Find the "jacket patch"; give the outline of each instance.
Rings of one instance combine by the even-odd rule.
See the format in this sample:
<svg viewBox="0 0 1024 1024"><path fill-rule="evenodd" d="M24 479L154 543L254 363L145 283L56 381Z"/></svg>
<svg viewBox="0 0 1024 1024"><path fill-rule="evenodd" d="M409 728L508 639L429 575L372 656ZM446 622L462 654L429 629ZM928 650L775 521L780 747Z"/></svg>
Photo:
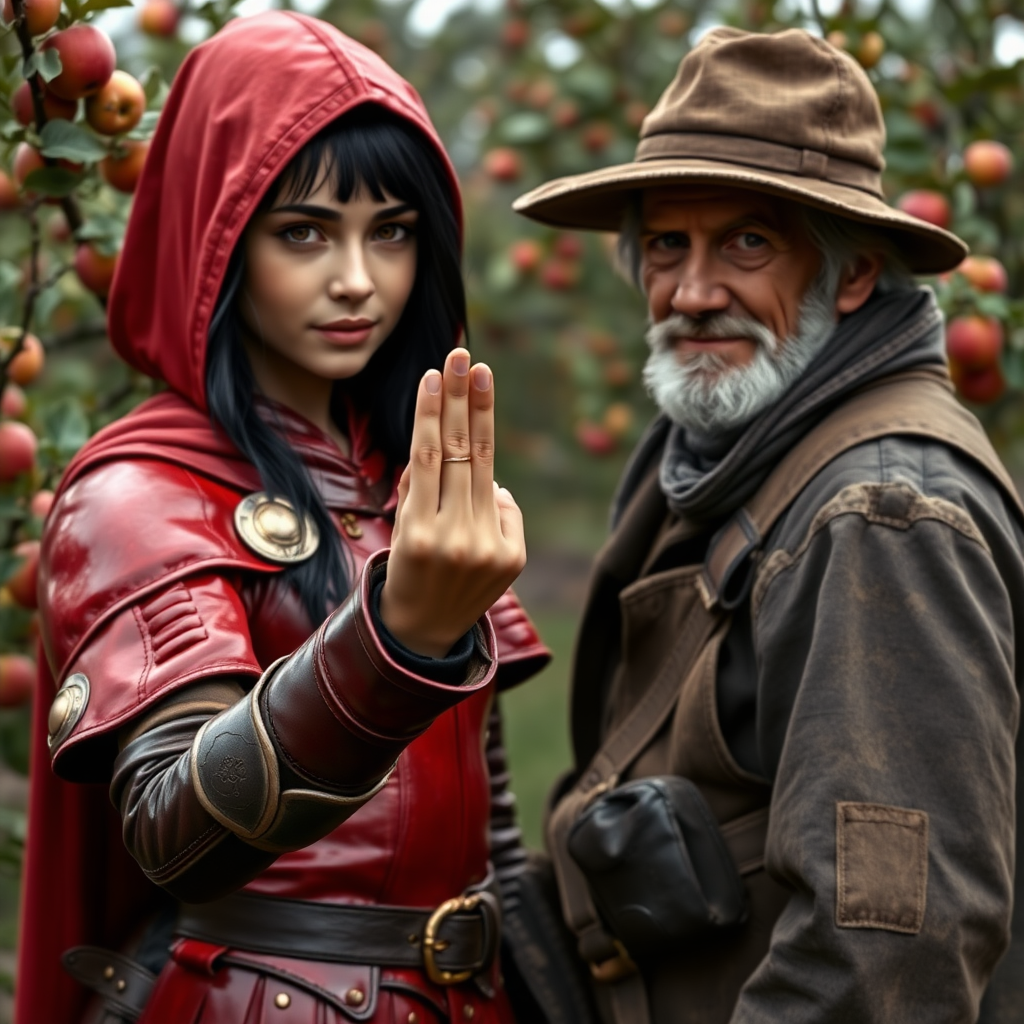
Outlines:
<svg viewBox="0 0 1024 1024"><path fill-rule="evenodd" d="M152 600L141 604L138 609L140 622L155 663L160 664L207 638L207 631L189 590L183 583L179 583L162 592Z"/></svg>
<svg viewBox="0 0 1024 1024"><path fill-rule="evenodd" d="M798 561L818 533L839 516L851 514L860 515L870 522L906 531L921 520L936 520L944 523L990 552L989 546L975 523L966 511L946 499L924 496L912 487L903 483L849 485L818 510L803 540L793 553L778 548L765 559L757 576L751 599L752 614L756 620L764 593L777 575Z"/></svg>
<svg viewBox="0 0 1024 1024"><path fill-rule="evenodd" d="M870 928L917 935L921 930L925 913L928 865L928 816L925 812L869 803L838 802L836 806L836 926L846 928Z"/></svg>

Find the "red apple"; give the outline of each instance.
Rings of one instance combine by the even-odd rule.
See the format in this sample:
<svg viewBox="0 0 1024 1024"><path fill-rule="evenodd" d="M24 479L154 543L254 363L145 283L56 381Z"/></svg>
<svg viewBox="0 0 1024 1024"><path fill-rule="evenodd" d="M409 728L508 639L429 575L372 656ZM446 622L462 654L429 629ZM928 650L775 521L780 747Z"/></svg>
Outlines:
<svg viewBox="0 0 1024 1024"><path fill-rule="evenodd" d="M639 130L645 118L650 111L650 107L645 102L638 100L634 100L627 105L624 112L625 121L633 129Z"/></svg>
<svg viewBox="0 0 1024 1024"><path fill-rule="evenodd" d="M963 274L974 288L980 291L987 292L1005 293L1008 285L1008 278L1006 270L999 260L993 257L972 255L965 258L963 262L956 268L959 273Z"/></svg>
<svg viewBox="0 0 1024 1024"><path fill-rule="evenodd" d="M677 38L682 36L689 27L690 21L687 15L681 11L671 10L663 13L659 16L657 23L658 33L662 36Z"/></svg>
<svg viewBox="0 0 1024 1024"><path fill-rule="evenodd" d="M910 106L910 111L920 124L931 130L935 130L942 124L943 118L941 110L933 100L923 98Z"/></svg>
<svg viewBox="0 0 1024 1024"><path fill-rule="evenodd" d="M150 145L148 141L129 140L123 143L125 156L110 155L99 162L99 173L105 182L119 191L127 193L134 193Z"/></svg>
<svg viewBox="0 0 1024 1024"><path fill-rule="evenodd" d="M11 177L4 171L0 169L0 211L7 211L17 209L20 204L18 193L18 189Z"/></svg>
<svg viewBox="0 0 1024 1024"><path fill-rule="evenodd" d="M629 431L633 424L634 416L631 406L624 402L614 402L605 412L602 423L606 430L615 438L621 438Z"/></svg>
<svg viewBox="0 0 1024 1024"><path fill-rule="evenodd" d="M30 540L18 544L14 549L14 553L24 560L5 584L13 599L23 607L33 609L38 607L37 591L40 545L39 540Z"/></svg>
<svg viewBox="0 0 1024 1024"><path fill-rule="evenodd" d="M555 85L550 79L542 78L532 83L527 93L526 100L529 105L537 110L545 110L550 105L557 95L557 89Z"/></svg>
<svg viewBox="0 0 1024 1024"><path fill-rule="evenodd" d="M509 251L509 256L516 269L522 273L529 273L535 270L543 258L543 250L539 243L532 239L521 239L511 244Z"/></svg>
<svg viewBox="0 0 1024 1024"><path fill-rule="evenodd" d="M95 94L104 86L111 77L116 65L116 56L113 44L105 32L90 24L78 23L48 38L42 45L43 50L55 49L61 58L62 72L47 84L48 90L65 100L75 100Z"/></svg>
<svg viewBox="0 0 1024 1024"><path fill-rule="evenodd" d="M1 654L0 659L0 707L16 707L24 705L30 700L36 684L37 668L35 661L27 656L18 654Z"/></svg>
<svg viewBox="0 0 1024 1024"><path fill-rule="evenodd" d="M513 182L518 180L522 172L521 162L518 154L515 150L505 147L499 147L488 152L483 159L483 166L486 173L496 180L504 182Z"/></svg>
<svg viewBox="0 0 1024 1024"><path fill-rule="evenodd" d="M501 37L504 45L512 49L520 49L528 42L530 35L529 23L521 19L512 19L505 23L502 29Z"/></svg>
<svg viewBox="0 0 1024 1024"><path fill-rule="evenodd" d="M73 263L74 270L85 287L100 297L106 297L113 279L118 257L103 254L87 242L77 246Z"/></svg>
<svg viewBox="0 0 1024 1024"><path fill-rule="evenodd" d="M61 0L23 0L23 16L30 35L35 36L41 35L51 30L57 22L61 7ZM14 19L14 10L12 0L4 0L3 9L3 18L6 24L11 24Z"/></svg>
<svg viewBox="0 0 1024 1024"><path fill-rule="evenodd" d="M51 241L59 244L69 241L71 237L71 231L66 218L60 210L55 210L46 223L46 232Z"/></svg>
<svg viewBox="0 0 1024 1024"><path fill-rule="evenodd" d="M167 38L175 36L180 18L180 9L170 0L147 0L140 12L138 21L140 29L145 33L154 36Z"/></svg>
<svg viewBox="0 0 1024 1024"><path fill-rule="evenodd" d="M1013 159L1011 151L1002 143L991 140L984 140L971 143L964 152L964 166L966 174L972 183L979 187L987 187L999 184L1008 178L1013 168Z"/></svg>
<svg viewBox="0 0 1024 1024"><path fill-rule="evenodd" d="M24 391L15 383L7 382L0 397L0 414L9 419L20 419L25 413L27 406L27 401Z"/></svg>
<svg viewBox="0 0 1024 1024"><path fill-rule="evenodd" d="M562 259L571 261L580 259L583 255L584 251L584 246L582 241L577 235L571 234L560 234L555 240L553 248L555 255Z"/></svg>
<svg viewBox="0 0 1024 1024"><path fill-rule="evenodd" d="M617 339L611 333L595 331L589 334L586 339L586 347L590 353L600 358L607 358L615 355L618 351Z"/></svg>
<svg viewBox="0 0 1024 1024"><path fill-rule="evenodd" d="M580 115L579 107L572 99L560 99L553 107L551 113L552 120L558 127L565 128L571 127L578 122Z"/></svg>
<svg viewBox="0 0 1024 1024"><path fill-rule="evenodd" d="M614 138L614 129L607 121L595 121L585 127L582 136L582 141L584 148L593 153L599 153L604 151Z"/></svg>
<svg viewBox="0 0 1024 1024"><path fill-rule="evenodd" d="M46 166L44 159L39 151L27 143L22 142L18 145L15 151L13 166L14 182L20 190L23 186L25 180L30 173Z"/></svg>
<svg viewBox="0 0 1024 1024"><path fill-rule="evenodd" d="M896 206L909 215L941 228L948 228L950 221L950 209L948 201L944 195L938 192L930 190L914 190L903 194L897 201Z"/></svg>
<svg viewBox="0 0 1024 1024"><path fill-rule="evenodd" d="M1005 392L1006 384L1001 367L998 363L982 369L973 370L951 367L951 373L958 392L965 400L979 404L985 404L996 400Z"/></svg>
<svg viewBox="0 0 1024 1024"><path fill-rule="evenodd" d="M11 101L13 111L17 120L25 127L34 123L35 113L29 81L24 81L16 88ZM77 102L62 99L49 92L43 86L43 111L47 120L74 120L78 107Z"/></svg>
<svg viewBox="0 0 1024 1024"><path fill-rule="evenodd" d="M946 338L947 351L950 358L966 370L979 370L993 365L998 360L1003 344L1003 329L1000 321L994 318L972 315L953 319L947 327Z"/></svg>
<svg viewBox="0 0 1024 1024"><path fill-rule="evenodd" d="M48 515L54 501L55 495L53 491L44 489L38 491L32 498L29 505L29 510L32 515L40 519L45 519Z"/></svg>
<svg viewBox="0 0 1024 1024"><path fill-rule="evenodd" d="M583 421L576 425L575 434L576 438L581 447L590 454L601 456L610 454L616 448L616 439L604 426L588 421Z"/></svg>
<svg viewBox="0 0 1024 1024"><path fill-rule="evenodd" d="M632 368L628 362L624 360L615 360L608 363L605 367L604 372L604 376L606 383L613 387L623 387L629 384L632 378L633 374Z"/></svg>
<svg viewBox="0 0 1024 1024"><path fill-rule="evenodd" d="M143 87L139 81L124 71L115 70L106 84L86 101L86 120L96 132L106 135L115 135L128 132L138 124L146 107L146 99Z"/></svg>
<svg viewBox="0 0 1024 1024"><path fill-rule="evenodd" d="M869 69L875 67L881 58L886 48L885 41L881 34L876 31L868 31L863 37L855 55L858 61L864 68Z"/></svg>
<svg viewBox="0 0 1024 1024"><path fill-rule="evenodd" d="M562 291L571 289L578 283L580 275L579 267L577 263L559 259L552 259L545 263L541 269L540 276L542 284L551 290Z"/></svg>
<svg viewBox="0 0 1024 1024"><path fill-rule="evenodd" d="M28 426L21 422L0 422L0 481L11 481L20 474L29 471L34 465L37 446L36 436Z"/></svg>
<svg viewBox="0 0 1024 1024"><path fill-rule="evenodd" d="M23 387L35 380L42 370L45 360L45 354L42 344L36 336L30 333L25 338L21 349L8 368L8 379ZM0 356L5 358L11 350L21 333L20 328L8 328L0 329Z"/></svg>

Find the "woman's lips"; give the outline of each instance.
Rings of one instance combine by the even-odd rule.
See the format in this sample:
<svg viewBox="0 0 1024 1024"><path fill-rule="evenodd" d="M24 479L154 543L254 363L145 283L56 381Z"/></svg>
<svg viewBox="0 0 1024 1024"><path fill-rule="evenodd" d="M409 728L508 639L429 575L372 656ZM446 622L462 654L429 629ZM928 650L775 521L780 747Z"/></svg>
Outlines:
<svg viewBox="0 0 1024 1024"><path fill-rule="evenodd" d="M376 324L373 320L354 320L352 321L340 321L322 325L317 325L314 329L333 345L344 346L355 346L363 343L369 338Z"/></svg>

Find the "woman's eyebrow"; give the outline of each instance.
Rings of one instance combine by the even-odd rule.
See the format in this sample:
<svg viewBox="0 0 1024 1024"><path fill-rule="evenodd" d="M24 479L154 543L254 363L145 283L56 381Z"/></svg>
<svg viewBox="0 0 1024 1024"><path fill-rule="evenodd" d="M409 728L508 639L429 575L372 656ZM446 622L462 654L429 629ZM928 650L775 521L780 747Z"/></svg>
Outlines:
<svg viewBox="0 0 1024 1024"><path fill-rule="evenodd" d="M284 206L276 207L269 212L273 214L288 213L295 213L330 221L341 221L341 213L330 208L309 204L292 204Z"/></svg>
<svg viewBox="0 0 1024 1024"><path fill-rule="evenodd" d="M379 210L374 215L375 220L385 219L401 215L408 212L416 212L414 207L408 203L403 203Z"/></svg>

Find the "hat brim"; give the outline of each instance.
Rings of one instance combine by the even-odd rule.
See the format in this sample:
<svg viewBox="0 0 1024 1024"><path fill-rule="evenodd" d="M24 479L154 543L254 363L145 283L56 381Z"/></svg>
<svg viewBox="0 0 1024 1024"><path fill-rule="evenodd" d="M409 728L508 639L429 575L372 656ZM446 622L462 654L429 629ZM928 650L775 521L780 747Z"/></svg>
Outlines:
<svg viewBox="0 0 1024 1024"><path fill-rule="evenodd" d="M540 222L562 228L619 232L633 192L641 189L681 183L730 185L776 195L858 221L879 226L896 245L911 273L934 274L954 269L969 252L968 246L954 234L888 206L883 200L863 191L823 180L754 169L721 161L673 158L618 165L548 182L515 200L513 210Z"/></svg>

